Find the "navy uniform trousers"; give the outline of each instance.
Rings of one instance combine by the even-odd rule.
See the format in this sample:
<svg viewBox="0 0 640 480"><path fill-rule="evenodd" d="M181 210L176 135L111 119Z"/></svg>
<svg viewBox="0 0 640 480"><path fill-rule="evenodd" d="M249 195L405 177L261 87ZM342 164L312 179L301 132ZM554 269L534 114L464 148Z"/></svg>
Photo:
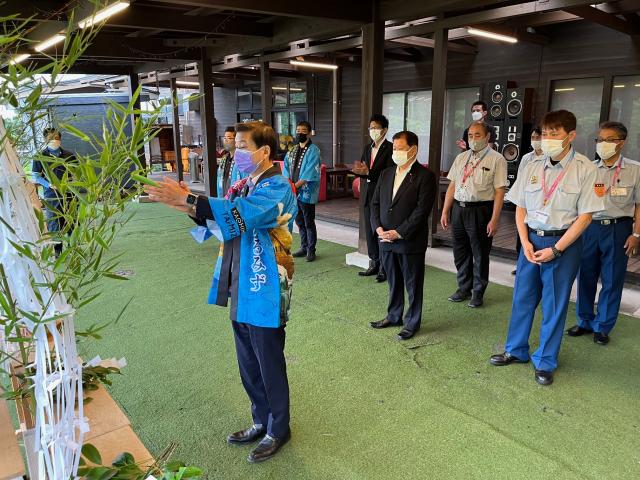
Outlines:
<svg viewBox="0 0 640 480"><path fill-rule="evenodd" d="M315 220L315 215L316 205L303 202L299 200L297 201L298 211L294 221L298 227L301 241L301 249L306 251L307 253L311 252L315 253L317 240L317 232Z"/></svg>
<svg viewBox="0 0 640 480"><path fill-rule="evenodd" d="M285 327L274 328L260 327L232 321L239 368L242 382L252 404L252 415L254 424L266 426L268 435L277 438L283 438L289 431L290 414L289 409L289 391L284 352L285 342Z"/></svg>
<svg viewBox="0 0 640 480"><path fill-rule="evenodd" d="M578 238L572 245L567 248L559 258L539 265L529 262L524 255L523 249L519 255L513 297L512 313L505 346L505 351L522 360L529 360L529 338L536 309L542 303L542 321L538 349L530 356L536 369L546 371L554 371L557 367L557 360L563 335L571 290L580 266L582 251L582 239ZM560 237L543 237L529 231L529 239L533 245L535 251L552 247Z"/></svg>
<svg viewBox="0 0 640 480"><path fill-rule="evenodd" d="M583 328L606 334L612 330L616 322L621 300L628 260L624 247L626 239L633 233L633 220L629 217L614 224L602 225L596 220L592 222L583 234L583 258L578 276L578 294L577 307L578 325ZM598 280L600 276L602 280L602 288L599 295L597 305L597 313L593 312Z"/></svg>

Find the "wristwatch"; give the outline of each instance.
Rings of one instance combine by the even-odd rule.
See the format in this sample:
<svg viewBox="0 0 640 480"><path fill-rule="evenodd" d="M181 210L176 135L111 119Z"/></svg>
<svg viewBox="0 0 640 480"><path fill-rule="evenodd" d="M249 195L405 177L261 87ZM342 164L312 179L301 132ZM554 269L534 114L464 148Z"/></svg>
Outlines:
<svg viewBox="0 0 640 480"><path fill-rule="evenodd" d="M562 254L562 252L556 248L555 244L554 246L551 247L554 258L557 258L561 256Z"/></svg>
<svg viewBox="0 0 640 480"><path fill-rule="evenodd" d="M640 233L634 233L636 232L632 233L632 236L636 238L640 239Z"/></svg>
<svg viewBox="0 0 640 480"><path fill-rule="evenodd" d="M195 207L198 197L199 196L189 193L186 199L186 202L187 206Z"/></svg>

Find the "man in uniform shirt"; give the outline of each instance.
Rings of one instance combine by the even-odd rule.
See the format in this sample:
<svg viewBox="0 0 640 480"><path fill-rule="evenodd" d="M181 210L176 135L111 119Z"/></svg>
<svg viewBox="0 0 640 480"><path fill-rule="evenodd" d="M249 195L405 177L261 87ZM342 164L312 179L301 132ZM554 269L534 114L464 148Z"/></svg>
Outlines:
<svg viewBox="0 0 640 480"><path fill-rule="evenodd" d="M231 186L246 175L241 174L235 165L234 155L235 153L235 127L230 126L225 129L223 141L224 152L218 163L217 180L218 198L224 198Z"/></svg>
<svg viewBox="0 0 640 480"><path fill-rule="evenodd" d="M471 297L468 306L474 308L482 306L484 293L488 285L489 265L489 257L493 237L497 230L507 183L507 163L503 156L488 146L490 135L489 125L482 123L470 124L468 137L471 148L457 156L447 177L450 181L446 194L440 225L446 230L451 223L452 231L454 260L457 271L458 290L448 298L453 302L461 302Z"/></svg>
<svg viewBox="0 0 640 480"><path fill-rule="evenodd" d="M573 149L572 144L576 136L576 118L571 112L560 110L547 113L542 122L542 149L547 157L535 160L526 165L507 195L507 199L516 205L516 223L522 246L518 261L511 316L504 353L491 356L490 362L495 366L529 362L529 338L537 305L542 301L542 321L538 349L531 355L534 365L536 382L542 385L551 385L561 343L571 289L579 268L582 254L582 234L591 221L593 213L603 209L603 200L596 195L597 181L596 167L590 160Z"/></svg>
<svg viewBox="0 0 640 480"><path fill-rule="evenodd" d="M378 236L371 225L371 206L378 179L382 171L393 166L392 154L393 146L386 138L388 131L389 121L383 114L373 114L370 119L369 128L369 134L371 141L364 146L361 160L354 165L353 171L360 179L360 190L362 198L364 226L367 244L367 252L370 260L368 269L358 272L358 276L371 276L376 275L376 282L384 282L386 277L380 257Z"/></svg>
<svg viewBox="0 0 640 480"><path fill-rule="evenodd" d="M487 104L483 101L478 101L472 102L471 110L471 114L473 122L484 122L488 113ZM455 142L462 152L469 149L468 132L469 128L468 127L464 130L462 138L459 139ZM490 134L489 145L492 149L496 141L496 132L495 127L489 125Z"/></svg>
<svg viewBox="0 0 640 480"><path fill-rule="evenodd" d="M596 162L597 170L597 182L595 193L604 200L604 210L594 213L592 222L583 234L583 251L578 280L578 291L577 308L578 324L568 330L567 334L572 337L593 333L594 342L603 346L609 342L609 334L615 324L619 310L628 260L637 251L640 240L640 163L623 157L622 152L627 136L627 128L620 122L605 122L600 127L597 141L597 152L600 159ZM598 277L602 279L602 288L599 294L595 315L594 306Z"/></svg>
<svg viewBox="0 0 640 480"><path fill-rule="evenodd" d="M294 183L297 192L298 204L298 210L295 220L298 227L301 241L301 249L293 254L294 257L306 257L306 261L311 262L316 259L316 251L317 233L315 221L315 207L319 197L321 157L319 148L311 141L310 136L312 128L310 123L306 121L300 121L296 128L296 137L297 143L285 157L283 175Z"/></svg>

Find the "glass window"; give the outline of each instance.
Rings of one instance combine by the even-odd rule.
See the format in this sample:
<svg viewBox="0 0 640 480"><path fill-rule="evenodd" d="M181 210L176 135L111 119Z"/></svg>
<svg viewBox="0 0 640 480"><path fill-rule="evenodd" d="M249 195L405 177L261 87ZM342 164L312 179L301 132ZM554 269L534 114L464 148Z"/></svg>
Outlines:
<svg viewBox="0 0 640 480"><path fill-rule="evenodd" d="M423 164L428 163L430 128L432 97L431 91L419 91L417 92L410 92L407 94L406 129L413 132L418 136L419 142L418 161Z"/></svg>
<svg viewBox="0 0 640 480"><path fill-rule="evenodd" d="M262 95L262 94L261 90L257 89L253 89L252 92L252 99L253 103L252 104L252 110L261 109Z"/></svg>
<svg viewBox="0 0 640 480"><path fill-rule="evenodd" d="M628 134L623 153L624 156L636 160L640 160L640 75L635 76L624 76L614 77L614 82L611 100L609 120L622 122L628 128Z"/></svg>
<svg viewBox="0 0 640 480"><path fill-rule="evenodd" d="M238 110L251 110L251 89L237 89L237 98Z"/></svg>
<svg viewBox="0 0 640 480"><path fill-rule="evenodd" d="M577 151L592 159L595 158L595 144L593 140L597 135L600 117L604 79L600 78L557 80L552 82L552 99L551 110L565 109L574 113L577 119L577 136L574 145Z"/></svg>
<svg viewBox="0 0 640 480"><path fill-rule="evenodd" d="M383 95L383 109L382 113L386 116L389 121L388 137L389 141L393 135L398 132L404 130L405 110L405 93L392 93Z"/></svg>
<svg viewBox="0 0 640 480"><path fill-rule="evenodd" d="M286 83L281 84L277 84L272 86L272 91L274 100L272 105L275 107L287 107L287 101L288 91Z"/></svg>
<svg viewBox="0 0 640 480"><path fill-rule="evenodd" d="M292 82L289 86L289 103L293 105L302 104L307 104L307 97L306 93L307 87L306 82Z"/></svg>
<svg viewBox="0 0 640 480"><path fill-rule="evenodd" d="M471 87L469 88L463 88L447 89L445 100L445 122L444 126L441 167L442 171L447 172L450 168L455 158L461 151L456 144L456 141L461 138L464 131L471 122L471 104L480 98L479 87Z"/></svg>

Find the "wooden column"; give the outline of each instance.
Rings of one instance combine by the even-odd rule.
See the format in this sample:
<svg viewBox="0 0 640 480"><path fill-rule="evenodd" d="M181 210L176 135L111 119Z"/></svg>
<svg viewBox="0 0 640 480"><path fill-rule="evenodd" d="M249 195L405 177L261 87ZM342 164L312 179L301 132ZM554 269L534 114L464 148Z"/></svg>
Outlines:
<svg viewBox="0 0 640 480"><path fill-rule="evenodd" d="M200 110L203 144L204 179L206 196L217 197L217 163L216 144L217 140L216 127L216 121L214 115L213 82L211 62L206 53L206 49L201 49L201 59L198 63L198 71L201 97L200 100L201 104Z"/></svg>
<svg viewBox="0 0 640 480"><path fill-rule="evenodd" d="M435 174L438 182L437 186L438 190L440 177L445 109L448 30L449 29L438 29L434 35L435 42L432 81L432 97L429 154L429 167ZM435 246L433 237L438 227L442 206L441 195L438 193L430 221L430 234L429 245Z"/></svg>
<svg viewBox="0 0 640 480"><path fill-rule="evenodd" d="M272 124L272 95L271 82L268 62L260 63L261 96L262 121L270 125Z"/></svg>
<svg viewBox="0 0 640 480"><path fill-rule="evenodd" d="M183 168L181 158L181 139L180 132L179 109L176 82L176 78L170 78L170 86L172 102L173 118L173 130L174 150L176 158L176 168L178 181L184 181Z"/></svg>
<svg viewBox="0 0 640 480"><path fill-rule="evenodd" d="M127 81L129 98L131 100L134 94L140 86L138 74L133 72L128 75L128 83ZM138 157L141 164L144 169L148 168L147 167L146 156L145 158L144 148L141 148L138 152ZM136 121L138 121L141 115L137 114L133 114L130 118L131 127L133 132ZM141 99L140 100L141 92L134 103L134 109L139 111L141 107L140 105Z"/></svg>
<svg viewBox="0 0 640 480"><path fill-rule="evenodd" d="M382 113L382 105L384 60L384 21L380 18L379 9L379 2L372 2L372 23L367 24L362 27L362 65L361 88L361 144L371 141L368 134L369 117L374 113ZM361 193L360 198L359 231L358 252L367 254L366 236L364 226L364 201L367 191L366 180L361 179L360 189Z"/></svg>
<svg viewBox="0 0 640 480"><path fill-rule="evenodd" d="M332 131L332 163L333 167L341 163L340 156L340 145L339 141L340 135L339 121L340 101L340 86L339 82L340 76L340 71L337 69L332 72L332 122L333 126Z"/></svg>

